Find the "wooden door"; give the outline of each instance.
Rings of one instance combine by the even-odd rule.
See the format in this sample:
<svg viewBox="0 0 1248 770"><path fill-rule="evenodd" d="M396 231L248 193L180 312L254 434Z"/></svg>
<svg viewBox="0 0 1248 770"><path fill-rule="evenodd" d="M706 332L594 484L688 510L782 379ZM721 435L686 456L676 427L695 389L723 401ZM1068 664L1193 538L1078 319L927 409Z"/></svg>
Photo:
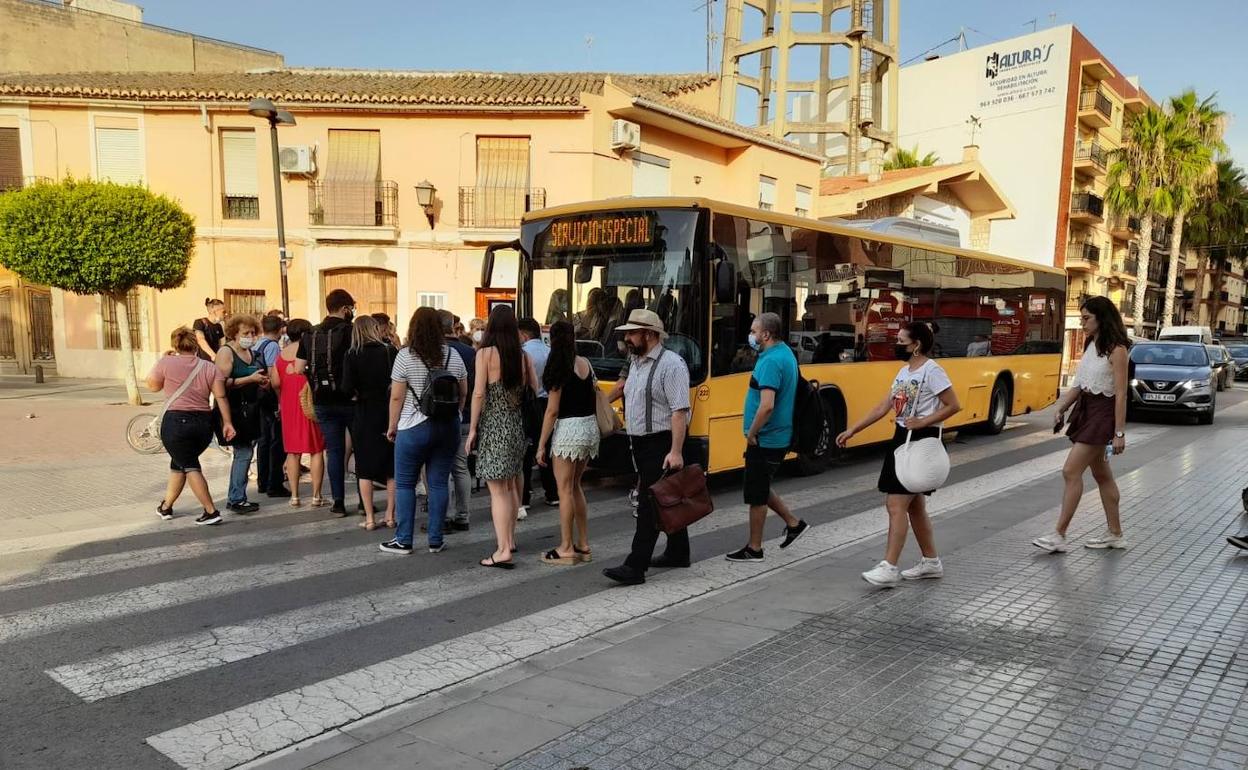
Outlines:
<svg viewBox="0 0 1248 770"><path fill-rule="evenodd" d="M488 319L489 314L493 307L499 304L508 304L515 308L516 294L514 289L494 289L476 288L475 305L476 318Z"/></svg>
<svg viewBox="0 0 1248 770"><path fill-rule="evenodd" d="M28 350L31 368L37 363L47 369L55 366L51 297L49 289L26 287L28 335L29 345Z"/></svg>
<svg viewBox="0 0 1248 770"><path fill-rule="evenodd" d="M335 289L345 289L355 299L356 316L379 312L386 313L394 322L397 308L396 274L387 270L372 268L343 268L324 271L322 275L322 298Z"/></svg>

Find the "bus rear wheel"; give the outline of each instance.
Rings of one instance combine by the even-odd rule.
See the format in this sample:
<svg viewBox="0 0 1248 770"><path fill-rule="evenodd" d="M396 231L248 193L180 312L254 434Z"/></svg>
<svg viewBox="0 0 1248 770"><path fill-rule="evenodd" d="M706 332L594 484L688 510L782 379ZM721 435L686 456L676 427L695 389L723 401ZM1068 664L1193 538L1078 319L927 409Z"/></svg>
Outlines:
<svg viewBox="0 0 1248 770"><path fill-rule="evenodd" d="M824 424L813 452L807 453L797 453L797 465L799 474L805 476L816 475L828 469L839 454L835 439L841 430L836 413L831 404L825 398L824 407Z"/></svg>
<svg viewBox="0 0 1248 770"><path fill-rule="evenodd" d="M1005 427L1009 411L1009 389L1005 382L998 380L994 385L990 398L987 420L982 425L983 433L990 435L996 435L1001 433Z"/></svg>

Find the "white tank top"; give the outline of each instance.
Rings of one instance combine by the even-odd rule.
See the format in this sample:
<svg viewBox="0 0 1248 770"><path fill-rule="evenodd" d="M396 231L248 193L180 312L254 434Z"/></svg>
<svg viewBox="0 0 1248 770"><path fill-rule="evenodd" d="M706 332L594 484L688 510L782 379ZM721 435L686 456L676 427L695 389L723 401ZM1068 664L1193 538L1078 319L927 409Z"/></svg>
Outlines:
<svg viewBox="0 0 1248 770"><path fill-rule="evenodd" d="M1113 374L1109 357L1098 354L1094 343L1086 349L1077 367L1072 386L1081 388L1091 393L1111 397L1115 395Z"/></svg>

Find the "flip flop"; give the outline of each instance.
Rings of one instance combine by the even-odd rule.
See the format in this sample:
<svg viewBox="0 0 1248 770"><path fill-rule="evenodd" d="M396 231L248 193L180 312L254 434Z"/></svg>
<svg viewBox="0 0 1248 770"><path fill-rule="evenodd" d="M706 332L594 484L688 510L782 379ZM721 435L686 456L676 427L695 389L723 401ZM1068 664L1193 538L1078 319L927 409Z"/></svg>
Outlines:
<svg viewBox="0 0 1248 770"><path fill-rule="evenodd" d="M572 566L580 563L580 557L576 555L572 556L560 556L557 549L552 549L541 556L541 561L546 564L565 566Z"/></svg>
<svg viewBox="0 0 1248 770"><path fill-rule="evenodd" d="M494 560L495 559L491 556L479 561L479 566L486 567L491 567L509 570L514 568L515 564L510 561L499 562Z"/></svg>

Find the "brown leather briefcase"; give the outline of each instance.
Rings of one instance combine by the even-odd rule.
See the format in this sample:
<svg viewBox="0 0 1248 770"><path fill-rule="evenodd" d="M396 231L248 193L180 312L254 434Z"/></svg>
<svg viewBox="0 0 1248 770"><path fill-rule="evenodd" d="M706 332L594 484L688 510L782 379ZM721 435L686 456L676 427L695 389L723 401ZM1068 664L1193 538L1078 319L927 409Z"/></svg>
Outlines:
<svg viewBox="0 0 1248 770"><path fill-rule="evenodd" d="M711 513L714 508L713 501L707 487L706 475L700 464L685 465L680 471L669 473L649 488L658 513L658 528L668 535L682 530Z"/></svg>

